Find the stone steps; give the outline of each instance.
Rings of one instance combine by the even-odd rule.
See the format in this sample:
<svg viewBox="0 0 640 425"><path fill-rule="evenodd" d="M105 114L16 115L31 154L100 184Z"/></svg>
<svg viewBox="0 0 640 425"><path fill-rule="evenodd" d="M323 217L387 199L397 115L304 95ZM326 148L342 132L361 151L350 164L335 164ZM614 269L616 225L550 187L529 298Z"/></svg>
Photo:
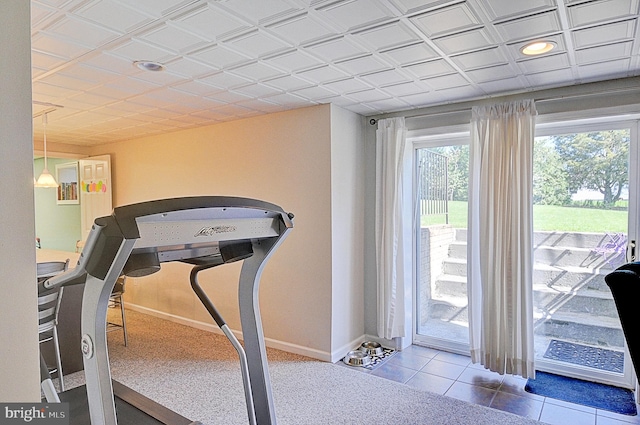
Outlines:
<svg viewBox="0 0 640 425"><path fill-rule="evenodd" d="M592 233L535 232L534 237L534 305L538 306L535 330L535 335L597 345L621 347L624 341L615 304L604 277L623 262L624 258L616 258L617 262L610 264L611 256L605 258L592 250L604 241L607 235ZM455 229L455 242L449 245L448 256L442 263L441 274L437 277L429 303L430 319L465 322L467 318L467 300L466 229Z"/></svg>

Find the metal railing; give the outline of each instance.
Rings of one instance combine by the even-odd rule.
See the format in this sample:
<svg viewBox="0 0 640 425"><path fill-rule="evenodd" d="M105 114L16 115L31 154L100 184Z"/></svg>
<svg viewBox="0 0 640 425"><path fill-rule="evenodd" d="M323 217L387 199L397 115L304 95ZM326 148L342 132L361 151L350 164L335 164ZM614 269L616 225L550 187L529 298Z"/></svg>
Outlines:
<svg viewBox="0 0 640 425"><path fill-rule="evenodd" d="M420 207L420 213L422 216L437 215L444 215L446 225L449 221L449 207L448 202L449 198L448 175L448 157L426 149L420 149L417 151L418 159L418 200Z"/></svg>

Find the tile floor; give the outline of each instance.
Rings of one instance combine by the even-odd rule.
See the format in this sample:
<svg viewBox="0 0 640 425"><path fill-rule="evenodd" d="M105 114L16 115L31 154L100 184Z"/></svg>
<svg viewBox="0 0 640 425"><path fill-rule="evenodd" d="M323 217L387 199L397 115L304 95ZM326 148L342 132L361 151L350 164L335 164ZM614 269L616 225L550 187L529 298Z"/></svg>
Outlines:
<svg viewBox="0 0 640 425"><path fill-rule="evenodd" d="M504 376L488 371L479 365L471 364L469 357L417 346L413 346L397 353L382 365L372 371L361 369L363 372L400 382L424 390L505 411L553 425L617 425L640 424L640 416L631 416L623 415L527 393L524 389L527 380L520 377Z"/></svg>

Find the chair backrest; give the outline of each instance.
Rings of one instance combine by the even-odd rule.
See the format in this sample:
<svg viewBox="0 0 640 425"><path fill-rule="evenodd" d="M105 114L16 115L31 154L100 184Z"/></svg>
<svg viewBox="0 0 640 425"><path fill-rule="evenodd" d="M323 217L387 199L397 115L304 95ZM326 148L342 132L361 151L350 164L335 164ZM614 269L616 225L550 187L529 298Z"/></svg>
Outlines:
<svg viewBox="0 0 640 425"><path fill-rule="evenodd" d="M52 329L57 323L58 313L62 296L62 287L51 290L45 289L40 283L38 286L38 327L39 333L47 332ZM37 263L37 282L39 283L51 277L67 270L69 263L69 258L65 261L58 261Z"/></svg>

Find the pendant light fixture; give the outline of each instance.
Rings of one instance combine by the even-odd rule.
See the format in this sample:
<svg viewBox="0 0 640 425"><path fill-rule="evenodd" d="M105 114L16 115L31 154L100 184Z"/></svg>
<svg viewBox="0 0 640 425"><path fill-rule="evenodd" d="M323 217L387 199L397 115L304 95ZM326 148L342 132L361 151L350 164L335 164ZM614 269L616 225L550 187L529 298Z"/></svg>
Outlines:
<svg viewBox="0 0 640 425"><path fill-rule="evenodd" d="M58 184L55 179L51 174L48 169L47 164L47 144L46 133L47 117L47 113L43 113L43 128L44 156L44 168L34 185L35 187L50 188L57 188Z"/></svg>

